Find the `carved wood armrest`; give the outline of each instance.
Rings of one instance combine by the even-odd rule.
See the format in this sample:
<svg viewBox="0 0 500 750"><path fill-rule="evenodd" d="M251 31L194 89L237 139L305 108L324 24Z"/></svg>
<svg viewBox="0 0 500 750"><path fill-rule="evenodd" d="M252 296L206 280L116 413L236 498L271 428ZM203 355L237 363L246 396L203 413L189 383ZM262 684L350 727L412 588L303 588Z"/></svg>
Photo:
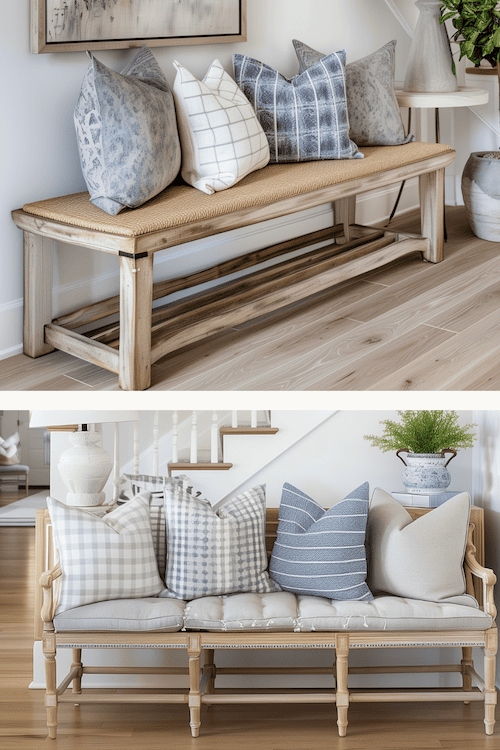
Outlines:
<svg viewBox="0 0 500 750"><path fill-rule="evenodd" d="M57 606L58 592L54 584L59 581L62 575L62 572L59 561L52 569L44 572L41 576L39 582L43 590L43 602L41 612L41 617L44 624L51 623Z"/></svg>
<svg viewBox="0 0 500 750"><path fill-rule="evenodd" d="M471 524L469 527L466 553L465 556L465 566L468 573L482 580L483 586L483 610L495 620L497 612L494 600L494 588L497 578L493 570L485 568L476 560L475 556L476 548L472 541L472 535L475 527Z"/></svg>

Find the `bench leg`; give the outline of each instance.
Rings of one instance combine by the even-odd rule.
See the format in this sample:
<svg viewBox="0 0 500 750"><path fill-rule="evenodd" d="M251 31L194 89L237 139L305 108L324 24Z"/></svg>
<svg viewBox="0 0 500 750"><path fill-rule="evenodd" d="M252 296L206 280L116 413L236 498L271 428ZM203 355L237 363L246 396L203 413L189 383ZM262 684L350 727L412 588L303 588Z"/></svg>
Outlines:
<svg viewBox="0 0 500 750"><path fill-rule="evenodd" d="M444 168L419 176L422 235L430 241L428 251L424 253L424 259L435 264L444 260Z"/></svg>
<svg viewBox="0 0 500 750"><path fill-rule="evenodd" d="M201 644L200 637L196 635L188 635L188 642L189 670L189 681L190 685L189 696L190 721L191 735L198 738L201 724L201 695L200 691L201 659Z"/></svg>
<svg viewBox="0 0 500 750"><path fill-rule="evenodd" d="M153 256L137 259L120 256L120 332L119 355L119 385L124 390L144 390L150 387L151 381L151 328L153 273Z"/></svg>
<svg viewBox="0 0 500 750"><path fill-rule="evenodd" d="M350 225L355 223L356 201L356 195L334 201L334 224L343 224L344 228L344 242L349 242L351 238Z"/></svg>
<svg viewBox="0 0 500 750"><path fill-rule="evenodd" d="M484 662L484 680L485 716L484 720L485 726L485 731L487 735L492 735L494 730L495 722L495 711L497 700L497 693L495 685L496 657L498 646L497 628L495 628L487 632Z"/></svg>
<svg viewBox="0 0 500 750"><path fill-rule="evenodd" d="M44 635L43 640L43 651L45 659L45 673L46 681L45 704L47 715L47 725L50 739L55 739L57 734L57 705L58 701L56 675L56 653L55 636L53 635Z"/></svg>
<svg viewBox="0 0 500 750"><path fill-rule="evenodd" d="M26 497L30 496L29 495L29 484L28 473L26 473L25 478L25 483Z"/></svg>
<svg viewBox="0 0 500 750"><path fill-rule="evenodd" d="M338 635L336 645L336 693L337 717L338 732L340 737L346 737L348 721L349 693L348 688L348 666L349 644L349 637L345 635Z"/></svg>
<svg viewBox="0 0 500 750"><path fill-rule="evenodd" d="M471 691L472 687L472 679L470 674L467 674L466 669L468 666L473 667L472 652L472 647L462 647L462 653L463 657L461 661L462 675L462 686L464 691ZM470 702L468 701L464 701L464 704L468 705Z"/></svg>
<svg viewBox="0 0 500 750"><path fill-rule="evenodd" d="M54 244L52 240L30 232L24 231L24 353L29 356L35 358L54 351L54 347L46 344L44 338L44 326L52 322L52 301Z"/></svg>
<svg viewBox="0 0 500 750"><path fill-rule="evenodd" d="M72 684L72 692L75 694L80 694L81 692L82 663L81 658L81 649L77 648L72 649L73 658L73 662L71 668L79 668L79 675L73 679Z"/></svg>

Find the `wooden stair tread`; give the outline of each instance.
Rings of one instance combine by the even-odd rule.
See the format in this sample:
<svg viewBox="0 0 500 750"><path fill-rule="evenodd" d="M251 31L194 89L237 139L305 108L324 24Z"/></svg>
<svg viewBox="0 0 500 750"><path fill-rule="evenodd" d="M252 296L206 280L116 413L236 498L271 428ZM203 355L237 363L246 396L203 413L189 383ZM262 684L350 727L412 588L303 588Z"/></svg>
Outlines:
<svg viewBox="0 0 500 750"><path fill-rule="evenodd" d="M168 463L169 471L182 471L205 470L228 470L233 467L233 463L220 463L202 462L196 463L184 462Z"/></svg>
<svg viewBox="0 0 500 750"><path fill-rule="evenodd" d="M258 427L254 428L248 427L235 427L220 427L220 435L273 435L279 432L279 428L275 427Z"/></svg>

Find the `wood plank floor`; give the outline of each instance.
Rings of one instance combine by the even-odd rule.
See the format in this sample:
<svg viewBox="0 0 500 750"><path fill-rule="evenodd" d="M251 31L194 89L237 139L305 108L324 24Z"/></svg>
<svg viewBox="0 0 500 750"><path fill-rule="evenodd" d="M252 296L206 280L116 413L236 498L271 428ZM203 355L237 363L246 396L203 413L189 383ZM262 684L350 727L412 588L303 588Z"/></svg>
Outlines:
<svg viewBox="0 0 500 750"><path fill-rule="evenodd" d="M497 364L500 352L500 244L480 240L471 233L463 207L447 207L448 239L443 263L434 265L423 262L419 256L412 256L382 269L344 283L308 301L230 330L168 356L152 366L152 390L397 390L500 390L500 369ZM61 352L55 352L35 360L20 354L0 363L0 390L118 390L117 376ZM419 233L419 219L415 211L398 219L393 227Z"/></svg>
<svg viewBox="0 0 500 750"><path fill-rule="evenodd" d="M349 711L348 737L339 739L336 733L335 707L325 705L284 705L214 706L211 711L203 710L201 736L191 739L186 706L136 705L62 705L59 710L58 739L53 741L47 737L42 690L28 690L32 674L33 580L35 528L2 528L0 532L0 750L32 750L43 745L54 750L113 750L133 747L142 750L232 750L315 750L326 748L350 750L472 750L500 748L500 729L489 738L484 734L482 705L478 704L354 704ZM25 493L3 492L4 499L17 500Z"/></svg>

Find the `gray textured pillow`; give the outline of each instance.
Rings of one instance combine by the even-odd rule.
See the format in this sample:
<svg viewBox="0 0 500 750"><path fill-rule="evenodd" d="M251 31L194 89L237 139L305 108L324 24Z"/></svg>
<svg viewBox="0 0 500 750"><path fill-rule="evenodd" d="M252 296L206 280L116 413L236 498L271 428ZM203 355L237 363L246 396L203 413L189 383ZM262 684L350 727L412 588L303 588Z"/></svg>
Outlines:
<svg viewBox="0 0 500 750"><path fill-rule="evenodd" d="M399 145L415 140L412 134L406 136L394 90L395 60L395 40L366 57L346 65L346 80L347 102L351 138L358 146ZM297 40L292 40L299 62L300 74L324 58L323 54Z"/></svg>
<svg viewBox="0 0 500 750"><path fill-rule="evenodd" d="M366 569L365 536L369 498L369 484L365 483L349 494L340 502L326 510L306 494L289 484L284 484L281 498L277 536L273 549L270 564L270 573L273 579L279 583L283 590L290 591L301 595L318 596L341 600L371 600L373 597L366 584Z"/></svg>
<svg viewBox="0 0 500 750"><path fill-rule="evenodd" d="M167 559L166 582L168 589L160 595L185 599L245 592L266 593L279 590L279 586L268 577L265 538L266 502L265 487L259 486L242 492L234 498L212 506L203 499L196 497L179 484L165 482L165 513L167 532Z"/></svg>
<svg viewBox="0 0 500 750"><path fill-rule="evenodd" d="M274 69L248 56L237 54L233 56L235 75L237 84L252 104L269 143L271 157L270 163L296 162L329 159L363 158L355 144L350 140L345 91L345 51L339 51L325 57L302 74L289 80Z"/></svg>
<svg viewBox="0 0 500 750"><path fill-rule="evenodd" d="M413 521L410 515L400 503L381 489L375 489L371 500L368 517L367 538L369 553L369 568L368 584L372 590L414 599L438 602L451 597L459 596L465 593L466 587L463 564L466 545L471 504L469 495L465 492L455 496L439 507Z"/></svg>
<svg viewBox="0 0 500 750"><path fill-rule="evenodd" d="M84 78L74 117L82 170L90 195L91 202L109 214L116 215L125 207L137 207L156 195L173 181L180 169L181 155L173 96L166 79L149 49L144 45L128 66L120 73L110 70L91 55L91 63Z"/></svg>

